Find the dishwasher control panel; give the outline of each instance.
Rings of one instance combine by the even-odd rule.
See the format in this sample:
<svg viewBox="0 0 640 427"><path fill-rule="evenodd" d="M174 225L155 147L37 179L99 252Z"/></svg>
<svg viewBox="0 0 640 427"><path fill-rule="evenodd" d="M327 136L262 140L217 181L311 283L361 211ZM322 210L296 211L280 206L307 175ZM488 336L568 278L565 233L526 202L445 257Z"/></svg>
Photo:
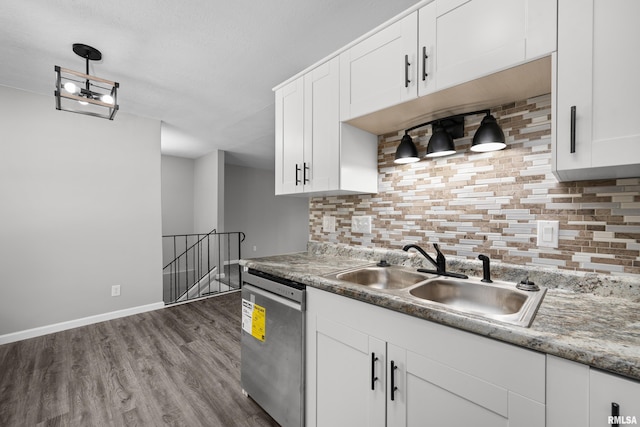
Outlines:
<svg viewBox="0 0 640 427"><path fill-rule="evenodd" d="M287 279L274 276L257 270L249 269L248 273L245 273L243 280L246 283L270 292L283 297L294 301L303 303L304 299L305 285Z"/></svg>

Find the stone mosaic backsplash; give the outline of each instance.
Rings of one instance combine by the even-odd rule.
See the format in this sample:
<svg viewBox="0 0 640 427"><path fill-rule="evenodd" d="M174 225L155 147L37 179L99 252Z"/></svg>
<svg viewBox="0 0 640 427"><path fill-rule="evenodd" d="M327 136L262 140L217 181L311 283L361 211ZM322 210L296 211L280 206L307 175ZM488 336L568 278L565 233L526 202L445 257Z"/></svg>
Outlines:
<svg viewBox="0 0 640 427"><path fill-rule="evenodd" d="M559 183L551 172L551 95L544 95L490 109L507 137L507 149L498 152L476 153L469 151L473 134L480 124L483 115L465 117L465 137L456 140L457 155L435 159L425 159L415 164L397 165L393 163L395 150L405 131L380 136L378 148L379 194L370 195L317 197L310 199L310 240L378 248L397 249L408 243L422 244L428 252L433 252L427 242L438 242L444 255L472 259L482 252L494 260L516 265L640 277L640 178ZM536 246L538 220L557 220L560 226L559 248L544 248ZM351 216L372 216L372 233L355 233L351 231ZM420 152L424 154L431 132L430 125L410 133ZM324 233L322 227L324 215L336 217L336 232Z"/></svg>

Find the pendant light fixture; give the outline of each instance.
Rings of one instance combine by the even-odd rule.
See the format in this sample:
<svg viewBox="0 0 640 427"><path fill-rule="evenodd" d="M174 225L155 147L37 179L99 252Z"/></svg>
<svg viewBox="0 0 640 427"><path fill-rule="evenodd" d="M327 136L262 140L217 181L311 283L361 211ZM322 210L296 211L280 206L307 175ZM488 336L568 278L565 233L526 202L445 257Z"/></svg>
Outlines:
<svg viewBox="0 0 640 427"><path fill-rule="evenodd" d="M117 91L119 87L119 83L89 75L89 61L98 61L102 59L102 55L100 51L88 45L77 43L73 45L73 52L86 60L86 74L57 66L54 67L56 78L56 89L54 94L56 99L56 109L113 120L119 107L117 103Z"/></svg>
<svg viewBox="0 0 640 427"><path fill-rule="evenodd" d="M431 124L433 129L431 138L429 140L425 157L439 157L451 155L456 153L454 140L464 136L464 118L469 115L486 114L474 136L471 150L477 152L485 152L499 150L506 147L504 133L489 110L481 110L457 115L420 124L407 129L396 151L394 163L403 164L415 162L419 160L417 149L412 139L409 135L410 131Z"/></svg>
<svg viewBox="0 0 640 427"><path fill-rule="evenodd" d="M498 124L496 120L491 114L488 113L483 119L480 126L474 136L470 150L476 152L484 152L501 150L505 148L506 146L504 133Z"/></svg>
<svg viewBox="0 0 640 427"><path fill-rule="evenodd" d="M418 156L418 152L417 148L412 139L408 134L408 131L406 131L396 151L394 163L401 164L405 164L417 162L421 159Z"/></svg>

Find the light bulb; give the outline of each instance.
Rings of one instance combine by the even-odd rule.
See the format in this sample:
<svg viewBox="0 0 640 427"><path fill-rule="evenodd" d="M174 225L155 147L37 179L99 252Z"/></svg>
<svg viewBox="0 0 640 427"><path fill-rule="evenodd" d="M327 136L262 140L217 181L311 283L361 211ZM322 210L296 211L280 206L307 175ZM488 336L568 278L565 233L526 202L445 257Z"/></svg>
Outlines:
<svg viewBox="0 0 640 427"><path fill-rule="evenodd" d="M74 83L70 82L66 82L63 87L64 87L64 90L72 94L78 94L79 92L79 88Z"/></svg>
<svg viewBox="0 0 640 427"><path fill-rule="evenodd" d="M114 104L114 99L111 95L107 94L105 94L101 96L101 101L108 104Z"/></svg>

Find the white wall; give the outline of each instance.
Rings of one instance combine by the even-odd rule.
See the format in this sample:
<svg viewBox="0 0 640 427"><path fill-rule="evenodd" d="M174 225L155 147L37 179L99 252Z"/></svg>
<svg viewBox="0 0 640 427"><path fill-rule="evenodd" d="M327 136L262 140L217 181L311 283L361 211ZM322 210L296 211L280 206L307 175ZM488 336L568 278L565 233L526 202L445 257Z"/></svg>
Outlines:
<svg viewBox="0 0 640 427"><path fill-rule="evenodd" d="M162 301L161 272L161 215L160 122L121 113L112 121L55 110L53 96L43 96L0 86L0 335L154 303ZM121 297L111 297L111 285L121 285Z"/></svg>
<svg viewBox="0 0 640 427"><path fill-rule="evenodd" d="M247 235L242 247L242 257L247 258L305 251L309 235L309 200L305 198L285 196L275 196L275 176L273 171L262 170L226 164L225 173L225 197L224 202L225 218L227 231L242 231Z"/></svg>
<svg viewBox="0 0 640 427"><path fill-rule="evenodd" d="M194 233L194 175L195 161L196 160L164 155L161 158L162 182L162 235L187 234Z"/></svg>
<svg viewBox="0 0 640 427"><path fill-rule="evenodd" d="M223 151L214 151L214 152L196 159L194 173L194 229L196 233L207 233L214 229L218 231L225 231L223 208L219 202L224 200L224 170L225 168Z"/></svg>

